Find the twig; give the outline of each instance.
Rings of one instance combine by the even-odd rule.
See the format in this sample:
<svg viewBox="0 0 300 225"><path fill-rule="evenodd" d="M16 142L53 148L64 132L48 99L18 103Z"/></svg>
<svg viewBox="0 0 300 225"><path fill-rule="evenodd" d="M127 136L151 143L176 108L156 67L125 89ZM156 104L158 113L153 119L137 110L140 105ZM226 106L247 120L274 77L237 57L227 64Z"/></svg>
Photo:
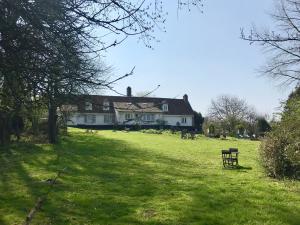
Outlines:
<svg viewBox="0 0 300 225"><path fill-rule="evenodd" d="M66 168L62 169L64 170L59 171L54 179L51 179L49 188L45 195L41 197L38 197L38 200L37 200L35 205L30 211L26 217L25 222L24 221L23 225L30 225L30 224L33 219L35 215L41 208L43 204L46 200L49 194L52 190L53 186L55 185L57 180L65 170Z"/></svg>

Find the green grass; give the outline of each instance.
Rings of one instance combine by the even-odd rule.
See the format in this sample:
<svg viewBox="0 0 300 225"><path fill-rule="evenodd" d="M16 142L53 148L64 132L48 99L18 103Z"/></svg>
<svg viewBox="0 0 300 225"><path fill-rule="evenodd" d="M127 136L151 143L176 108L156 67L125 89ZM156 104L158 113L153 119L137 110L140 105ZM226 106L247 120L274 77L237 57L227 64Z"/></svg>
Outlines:
<svg viewBox="0 0 300 225"><path fill-rule="evenodd" d="M55 176L57 171L66 167L66 171L55 186L41 210L36 215L32 224L53 224L57 225L74 224L111 224L116 225L137 224L186 225L193 224L214 225L223 224L276 225L287 224L300 225L300 183L291 181L277 181L266 177L258 161L258 150L259 142L236 140L216 140L203 137L196 140L181 140L179 136L169 135L145 134L137 132L126 132L100 131L96 134L85 134L82 130L72 129L70 136L62 139L60 144L55 146L22 144L14 145L5 149L0 149L0 224L21 224L29 210L34 204L38 197L47 191L48 185L45 180ZM240 163L243 168L236 170L223 169L219 150L237 146L240 151Z"/></svg>

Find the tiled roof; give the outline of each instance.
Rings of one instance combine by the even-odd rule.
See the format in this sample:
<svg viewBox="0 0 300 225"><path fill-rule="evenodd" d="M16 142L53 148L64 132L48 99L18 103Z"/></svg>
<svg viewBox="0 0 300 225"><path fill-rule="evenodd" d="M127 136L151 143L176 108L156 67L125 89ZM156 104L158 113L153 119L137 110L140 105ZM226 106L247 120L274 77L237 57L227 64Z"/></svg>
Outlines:
<svg viewBox="0 0 300 225"><path fill-rule="evenodd" d="M181 99L162 98L146 97L137 97L115 96L93 95L81 95L79 96L75 96L70 103L78 106L78 112L85 113L114 113L115 110L120 111L132 111L143 112L162 113L172 115L193 115L193 110L189 103ZM92 110L85 110L85 102L89 102L93 104ZM168 111L163 113L162 109L162 104L168 104ZM104 102L109 102L108 110L104 110Z"/></svg>
<svg viewBox="0 0 300 225"><path fill-rule="evenodd" d="M124 112L132 112L130 111L137 112L144 112L161 113L162 111L161 106L159 105L155 105L155 103L151 102L145 102L141 103L137 102L113 102L114 109L117 111Z"/></svg>

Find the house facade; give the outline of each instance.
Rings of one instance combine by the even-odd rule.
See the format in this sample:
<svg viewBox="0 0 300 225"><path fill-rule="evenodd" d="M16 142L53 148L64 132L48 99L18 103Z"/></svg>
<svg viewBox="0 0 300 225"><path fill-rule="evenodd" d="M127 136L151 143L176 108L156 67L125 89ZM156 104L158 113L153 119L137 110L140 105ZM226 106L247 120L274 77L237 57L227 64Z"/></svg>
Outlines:
<svg viewBox="0 0 300 225"><path fill-rule="evenodd" d="M68 126L83 127L98 127L109 128L113 126L133 126L138 125L142 127L157 127L161 126L170 127L180 127L191 128L194 124L194 119L193 110L188 100L188 96L184 95L182 99L159 98L147 97L133 97L131 94L131 88L127 87L127 96L115 96L93 95L86 95L76 96L72 102L64 106L69 109L68 122Z"/></svg>

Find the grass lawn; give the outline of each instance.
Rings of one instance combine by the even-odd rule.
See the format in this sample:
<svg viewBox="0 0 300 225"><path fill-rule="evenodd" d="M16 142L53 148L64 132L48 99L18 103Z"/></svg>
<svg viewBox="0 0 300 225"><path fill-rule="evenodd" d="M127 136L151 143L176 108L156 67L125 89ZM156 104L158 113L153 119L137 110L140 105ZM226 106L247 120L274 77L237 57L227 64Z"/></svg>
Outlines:
<svg viewBox="0 0 300 225"><path fill-rule="evenodd" d="M55 176L57 171L66 167L66 171L55 186L41 210L36 215L32 224L52 224L56 225L75 224L127 225L134 224L188 225L193 224L214 225L223 224L276 225L283 224L300 225L300 182L284 181L273 180L265 176L261 167L258 162L258 150L259 142L239 140L216 140L203 137L196 140L182 140L177 136L164 134L160 135L135 132L125 133L126 132L100 131L96 134L87 134L78 129L72 129L70 136L62 138L61 143L55 146L22 144L16 145L0 150L0 224L22 224L27 213L34 205L38 197L47 191L49 185L45 180ZM222 169L220 150L230 147L237 147L240 151L240 164L245 168L237 170Z"/></svg>

